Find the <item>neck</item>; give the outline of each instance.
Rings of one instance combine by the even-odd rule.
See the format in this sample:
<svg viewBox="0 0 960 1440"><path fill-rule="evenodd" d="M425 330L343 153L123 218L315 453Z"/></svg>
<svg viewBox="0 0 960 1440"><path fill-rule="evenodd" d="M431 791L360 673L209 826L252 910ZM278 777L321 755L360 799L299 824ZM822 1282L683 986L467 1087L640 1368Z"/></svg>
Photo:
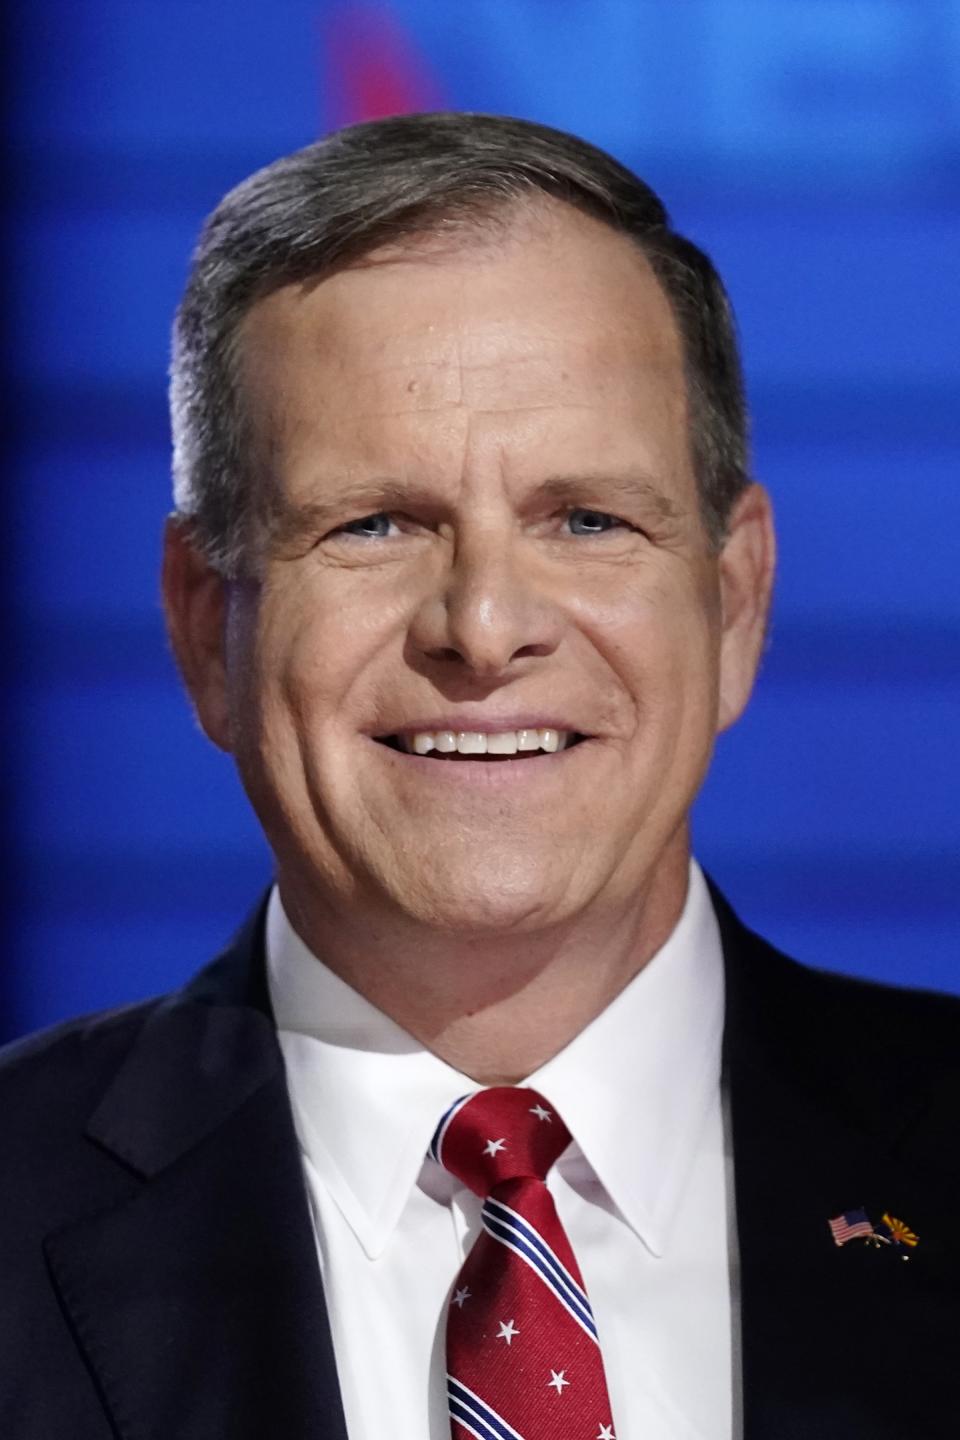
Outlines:
<svg viewBox="0 0 960 1440"><path fill-rule="evenodd" d="M511 1084L526 1078L565 1046L609 1004L662 946L680 918L687 892L689 854L686 834L664 855L647 881L622 904L596 907L564 924L539 933L450 935L365 914L341 913L304 895L280 873L279 890L289 920L309 949L340 977L446 1063L482 1084Z"/></svg>

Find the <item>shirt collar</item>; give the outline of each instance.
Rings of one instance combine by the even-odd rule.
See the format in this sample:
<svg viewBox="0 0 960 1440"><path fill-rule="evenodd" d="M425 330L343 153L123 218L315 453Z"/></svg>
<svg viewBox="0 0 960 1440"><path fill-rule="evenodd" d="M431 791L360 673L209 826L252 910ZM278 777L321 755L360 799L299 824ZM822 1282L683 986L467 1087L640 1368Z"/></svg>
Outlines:
<svg viewBox="0 0 960 1440"><path fill-rule="evenodd" d="M719 1106L724 999L724 973L719 929L702 871L691 859L687 894L682 914L667 940L623 991L583 1031L525 1082L551 1099L586 1160L627 1223L654 1254L662 1254L712 1105Z"/></svg>
<svg viewBox="0 0 960 1440"><path fill-rule="evenodd" d="M682 916L667 941L616 999L564 1049L525 1081L543 1093L560 1112L578 1147L621 1214L654 1254L661 1253L710 1103L718 1098L723 1010L723 971L719 932L702 872L693 860ZM267 974L299 1137L309 1159L370 1258L383 1252L417 1181L436 1122L453 1101L482 1087L438 1058L314 957L292 928L275 888L268 904L266 931Z"/></svg>
<svg viewBox="0 0 960 1440"><path fill-rule="evenodd" d="M381 1254L417 1181L438 1119L457 1098L482 1087L422 1047L419 1042L317 959L293 930L274 887L267 909L266 944L268 987L284 1056L297 1132L304 1151L369 1257Z"/></svg>

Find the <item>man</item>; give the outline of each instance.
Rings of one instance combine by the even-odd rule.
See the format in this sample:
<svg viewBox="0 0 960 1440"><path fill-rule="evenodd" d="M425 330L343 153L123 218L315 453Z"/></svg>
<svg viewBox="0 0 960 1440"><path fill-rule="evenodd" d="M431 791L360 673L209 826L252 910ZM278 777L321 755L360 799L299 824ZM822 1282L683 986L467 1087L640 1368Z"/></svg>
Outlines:
<svg viewBox="0 0 960 1440"><path fill-rule="evenodd" d="M438 114L360 125L276 163L230 193L207 224L177 319L172 384L177 509L165 536L164 594L172 644L201 726L233 758L276 858L276 887L226 953L172 997L71 1024L11 1049L2 1067L4 1437L438 1437L702 1440L944 1436L956 1433L956 1003L807 972L744 929L690 857L689 813L718 733L743 712L762 650L775 559L770 502L748 475L739 366L725 293L707 258L673 231L654 193L605 154L555 130L493 117Z"/></svg>

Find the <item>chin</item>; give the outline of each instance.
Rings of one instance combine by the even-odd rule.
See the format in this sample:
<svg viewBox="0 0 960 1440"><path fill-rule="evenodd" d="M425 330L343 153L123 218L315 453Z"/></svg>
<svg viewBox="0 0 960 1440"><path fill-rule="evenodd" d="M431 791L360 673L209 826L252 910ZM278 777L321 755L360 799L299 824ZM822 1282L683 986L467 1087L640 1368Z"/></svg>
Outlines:
<svg viewBox="0 0 960 1440"><path fill-rule="evenodd" d="M547 877L536 866L507 863L501 866L472 867L469 873L455 874L449 866L442 878L434 874L410 879L408 885L394 885L394 900L409 917L434 929L451 932L500 934L533 932L562 921L575 914L586 900L569 875L560 875L555 868Z"/></svg>

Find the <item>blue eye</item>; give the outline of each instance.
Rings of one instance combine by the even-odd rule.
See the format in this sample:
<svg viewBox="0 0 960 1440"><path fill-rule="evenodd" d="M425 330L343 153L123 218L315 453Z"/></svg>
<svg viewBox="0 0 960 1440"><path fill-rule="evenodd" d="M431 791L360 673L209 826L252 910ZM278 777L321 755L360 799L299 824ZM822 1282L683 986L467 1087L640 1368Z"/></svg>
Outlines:
<svg viewBox="0 0 960 1440"><path fill-rule="evenodd" d="M369 539L378 538L388 538L392 521L390 515L385 512L377 512L346 523L339 528L340 532L350 534Z"/></svg>
<svg viewBox="0 0 960 1440"><path fill-rule="evenodd" d="M572 532L579 535L588 536L595 536L605 533L611 529L620 526L623 522L608 513L582 508L576 508L570 512L568 519Z"/></svg>

